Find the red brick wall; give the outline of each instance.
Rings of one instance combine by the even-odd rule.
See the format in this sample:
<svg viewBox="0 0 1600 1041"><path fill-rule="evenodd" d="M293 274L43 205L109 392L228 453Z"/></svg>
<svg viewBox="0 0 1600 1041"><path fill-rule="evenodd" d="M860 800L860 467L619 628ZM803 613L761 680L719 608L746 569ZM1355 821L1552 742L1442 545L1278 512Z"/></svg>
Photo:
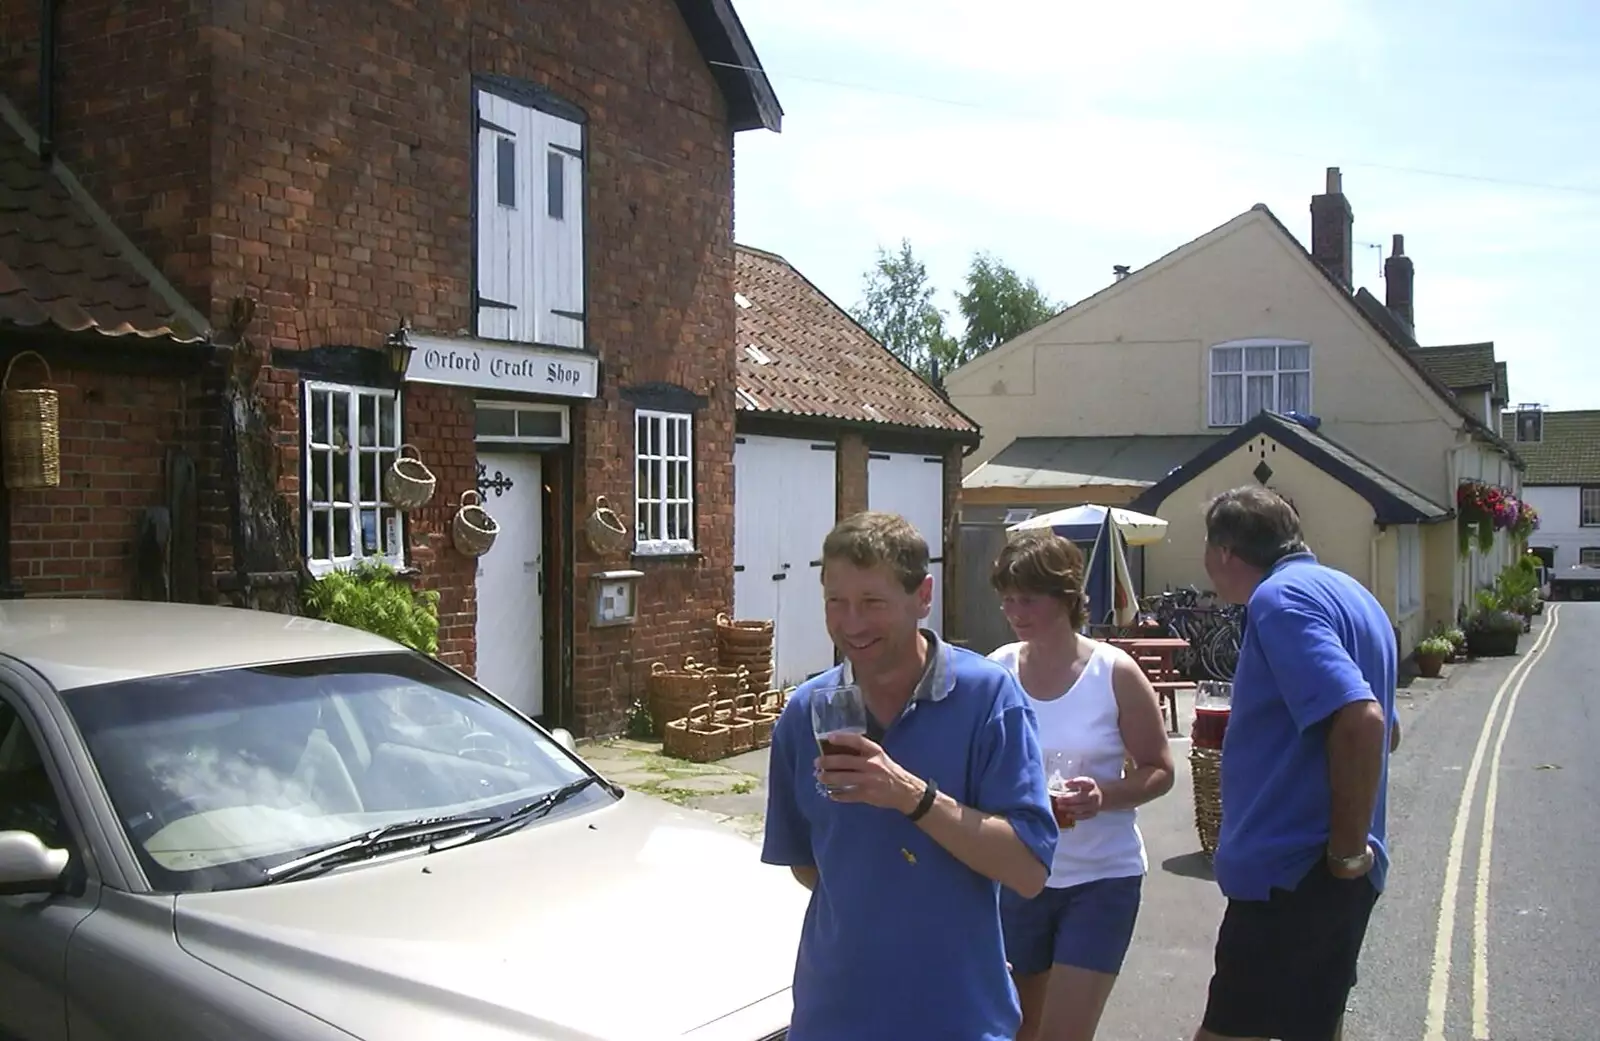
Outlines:
<svg viewBox="0 0 1600 1041"><path fill-rule="evenodd" d="M837 455L836 517L841 520L866 509L868 502L868 469L869 453L865 439L861 434L845 432L839 437Z"/></svg>
<svg viewBox="0 0 1600 1041"><path fill-rule="evenodd" d="M196 305L220 326L236 294L259 301L252 335L269 347L378 346L403 316L417 329L455 334L471 328L472 73L496 73L533 80L589 112L588 221L589 336L603 360L601 400L573 408L576 525L601 493L633 520L632 408L619 398L619 387L652 381L674 382L711 401L695 423L700 558L646 563L639 625L587 633L587 576L598 566L578 540L575 669L576 730L616 728L654 659L711 653L713 616L731 605L734 344L731 269L732 153L724 102L672 0L609 0L604 4L527 0L399 5L379 1L213 4L197 0L75 0L62 6L59 153L134 240ZM412 523L413 559L441 594L442 656L471 668L474 566L448 545L449 508L442 498ZM405 428L446 489L471 487L474 472L470 394L412 385L407 391ZM36 0L0 0L0 86L28 107L36 60ZM298 498L298 376L269 370L264 387L281 413L285 494Z"/></svg>
<svg viewBox="0 0 1600 1041"><path fill-rule="evenodd" d="M145 508L166 504L165 450L168 445L185 445L191 420L185 409L195 382L160 376L133 376L71 369L53 365L51 386L59 391L61 415L61 484L56 488L11 490L13 572L30 596L130 596L135 572L133 547L138 521Z"/></svg>

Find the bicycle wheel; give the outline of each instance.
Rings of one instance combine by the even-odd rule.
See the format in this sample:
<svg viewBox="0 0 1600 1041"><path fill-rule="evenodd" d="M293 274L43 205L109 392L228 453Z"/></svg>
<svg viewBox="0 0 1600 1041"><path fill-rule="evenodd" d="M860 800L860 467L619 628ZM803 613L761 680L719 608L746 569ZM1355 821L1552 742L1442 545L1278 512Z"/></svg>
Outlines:
<svg viewBox="0 0 1600 1041"><path fill-rule="evenodd" d="M1232 681L1239 658L1242 634L1235 620L1231 619L1214 629L1203 647L1202 656L1203 666L1209 677L1221 681Z"/></svg>

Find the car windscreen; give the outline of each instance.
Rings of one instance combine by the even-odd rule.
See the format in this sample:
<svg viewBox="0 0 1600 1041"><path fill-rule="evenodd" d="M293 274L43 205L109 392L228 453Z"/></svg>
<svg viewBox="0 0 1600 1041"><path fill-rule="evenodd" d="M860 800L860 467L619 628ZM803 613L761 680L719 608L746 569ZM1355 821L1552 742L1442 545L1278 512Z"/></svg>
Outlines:
<svg viewBox="0 0 1600 1041"><path fill-rule="evenodd" d="M585 768L539 729L449 669L419 654L404 652L332 658L141 679L70 690L62 694L153 888L166 892L208 891L260 884L274 867L339 841L405 822L460 816L496 817L589 775ZM573 807L609 798L599 786L589 788Z"/></svg>

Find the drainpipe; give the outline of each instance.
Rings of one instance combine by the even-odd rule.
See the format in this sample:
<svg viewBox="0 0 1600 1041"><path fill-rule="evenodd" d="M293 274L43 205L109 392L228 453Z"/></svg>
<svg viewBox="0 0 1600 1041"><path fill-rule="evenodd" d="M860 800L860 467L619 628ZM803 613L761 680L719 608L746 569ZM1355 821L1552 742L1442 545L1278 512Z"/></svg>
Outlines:
<svg viewBox="0 0 1600 1041"><path fill-rule="evenodd" d="M56 99L55 74L56 44L59 16L59 0L41 0L40 25L41 39L38 84L40 109L38 135L38 152L41 162L48 164L54 156L55 104Z"/></svg>

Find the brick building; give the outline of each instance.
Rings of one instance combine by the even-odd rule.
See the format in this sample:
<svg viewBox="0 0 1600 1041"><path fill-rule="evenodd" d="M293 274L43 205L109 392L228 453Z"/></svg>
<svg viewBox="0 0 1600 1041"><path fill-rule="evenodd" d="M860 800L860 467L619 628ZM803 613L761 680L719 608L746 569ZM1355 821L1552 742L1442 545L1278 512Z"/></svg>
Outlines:
<svg viewBox="0 0 1600 1041"><path fill-rule="evenodd" d="M874 338L782 256L742 245L736 248L738 379L734 604L739 616L775 618L775 671L778 682L797 682L832 665L836 656L820 612L820 546L830 527L839 519L868 508L899 513L912 522L930 545L935 586L928 626L945 632L945 590L952 586L957 562L946 554L959 497L962 459L980 440L977 425Z"/></svg>
<svg viewBox="0 0 1600 1041"><path fill-rule="evenodd" d="M366 556L387 559L441 593L441 656L534 714L582 732L616 728L653 660L711 651L714 614L731 608L735 385L732 218L734 133L779 127L782 112L749 41L726 0L623 0L596 6L561 2L212 4L83 0L43 17L37 0L0 0L0 89L39 137L31 147L104 212L100 233L157 301L137 343L97 354L175 355L163 383L117 384L122 419L120 452L141 459L140 496L153 497L169 448L186 447L198 474L193 538L198 599L222 598L289 575L249 534L281 505L249 499L249 429L228 432L224 387L262 403L278 470L271 475L305 564L315 575ZM12 513L15 566L30 590L129 595L133 565L104 568L93 582L58 585L35 559L68 543L28 541L25 515ZM408 444L439 479L433 501L407 514L384 502L380 477L398 447ZM79 517L130 559L140 522L134 506L95 516L82 512L64 487L26 494L52 517ZM492 550L477 559L457 551L450 520L467 492L479 492L502 531ZM597 553L583 531L600 495L619 511L633 537L618 554ZM111 437L109 395L63 418L80 448L89 430ZM599 602L632 601L636 615L596 619Z"/></svg>

